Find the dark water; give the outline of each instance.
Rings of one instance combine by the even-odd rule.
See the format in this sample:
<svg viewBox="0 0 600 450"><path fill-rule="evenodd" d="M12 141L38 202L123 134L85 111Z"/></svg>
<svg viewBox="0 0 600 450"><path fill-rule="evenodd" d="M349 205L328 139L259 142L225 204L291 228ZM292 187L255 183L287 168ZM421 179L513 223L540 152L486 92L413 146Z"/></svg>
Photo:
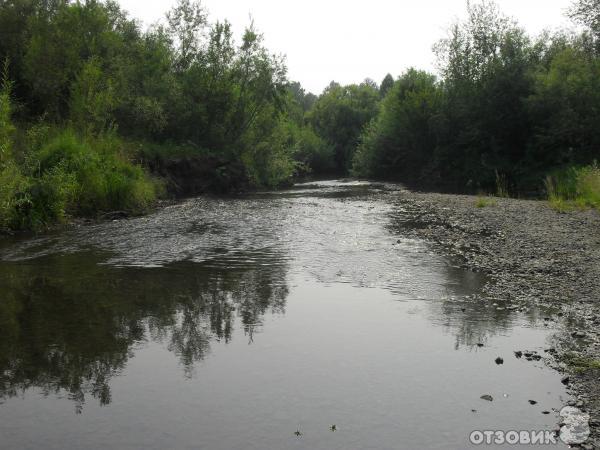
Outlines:
<svg viewBox="0 0 600 450"><path fill-rule="evenodd" d="M293 190L231 199L197 198L162 210L148 217L83 227L71 231L25 240L0 243L0 448L15 449L337 449L466 448L471 430L542 430L555 428L564 390L557 374L541 365L514 358L513 349L544 349L549 334L539 313L499 310L477 294L484 280L480 275L452 267L452 262L434 254L425 243L401 237L402 207L396 200L396 186L361 183L325 182L296 186ZM494 396L493 403L479 399L484 393ZM506 360L502 366L493 361L500 355Z"/></svg>

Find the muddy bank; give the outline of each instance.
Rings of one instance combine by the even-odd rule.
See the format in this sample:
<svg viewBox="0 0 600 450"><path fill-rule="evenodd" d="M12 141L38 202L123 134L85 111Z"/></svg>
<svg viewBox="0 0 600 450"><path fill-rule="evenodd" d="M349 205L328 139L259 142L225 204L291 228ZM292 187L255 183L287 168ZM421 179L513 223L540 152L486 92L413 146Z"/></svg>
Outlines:
<svg viewBox="0 0 600 450"><path fill-rule="evenodd" d="M600 446L600 332L600 214L594 210L559 213L553 210L543 201L507 199L495 199L490 206L476 207L477 197L445 194L403 192L399 194L398 206L408 214L399 215L407 234L430 241L445 253L458 257L467 268L489 274L490 282L484 287L484 296L501 308L523 309L535 303L549 308L547 321L558 328L552 346L542 355L546 362L564 373L563 382L568 385L578 406L591 414L592 440L587 445Z"/></svg>

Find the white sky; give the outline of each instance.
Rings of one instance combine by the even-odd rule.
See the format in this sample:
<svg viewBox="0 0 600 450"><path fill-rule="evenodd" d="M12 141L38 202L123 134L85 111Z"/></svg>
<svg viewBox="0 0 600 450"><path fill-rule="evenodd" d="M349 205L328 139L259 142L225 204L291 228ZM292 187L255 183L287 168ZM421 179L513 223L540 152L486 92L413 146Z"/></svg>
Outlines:
<svg viewBox="0 0 600 450"><path fill-rule="evenodd" d="M211 21L227 19L232 23L238 40L251 14L258 29L264 34L267 47L273 52L286 54L290 80L300 81L305 89L318 94L333 80L345 84L360 82L368 77L379 83L388 71L395 77L411 66L434 71L435 59L431 49L435 42L446 35L447 27L457 18L464 17L467 0L215 0L203 0L203 4L209 12ZM496 0L506 15L513 17L533 35L546 28L563 28L571 25L563 15L572 0ZM134 17L140 19L147 25L160 20L177 0L120 0L121 6Z"/></svg>

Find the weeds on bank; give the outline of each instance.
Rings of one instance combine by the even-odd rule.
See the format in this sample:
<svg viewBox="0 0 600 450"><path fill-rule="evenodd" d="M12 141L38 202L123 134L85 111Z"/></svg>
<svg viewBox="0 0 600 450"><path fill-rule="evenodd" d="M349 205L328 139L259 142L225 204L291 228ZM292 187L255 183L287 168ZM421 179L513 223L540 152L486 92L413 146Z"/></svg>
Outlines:
<svg viewBox="0 0 600 450"><path fill-rule="evenodd" d="M545 186L549 203L552 208L560 212L567 212L576 209L596 208L600 211L600 167L595 162L593 165L584 167L572 167L562 171L547 176L545 182Z"/></svg>
<svg viewBox="0 0 600 450"><path fill-rule="evenodd" d="M492 207L497 206L497 200L491 197L487 197L479 196L475 202L475 207L478 208Z"/></svg>
<svg viewBox="0 0 600 450"><path fill-rule="evenodd" d="M562 359L565 364L574 372L579 374L587 372L589 370L600 369L600 360L598 360L573 354L574 353L567 353Z"/></svg>
<svg viewBox="0 0 600 450"><path fill-rule="evenodd" d="M505 175L500 173L496 170L495 174L496 178L496 196L500 198L509 198L510 196L507 179Z"/></svg>

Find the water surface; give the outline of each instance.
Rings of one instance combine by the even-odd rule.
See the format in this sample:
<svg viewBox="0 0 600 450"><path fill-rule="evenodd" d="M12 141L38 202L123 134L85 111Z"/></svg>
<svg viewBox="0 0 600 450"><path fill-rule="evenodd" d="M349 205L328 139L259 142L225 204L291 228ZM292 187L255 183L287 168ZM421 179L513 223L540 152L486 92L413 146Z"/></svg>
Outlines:
<svg viewBox="0 0 600 450"><path fill-rule="evenodd" d="M426 243L404 237L398 220L404 213L396 185L336 181L298 185L287 191L228 198L203 197L186 201L142 218L91 225L33 238L0 242L0 448L97 449L389 449L412 448L445 449L466 448L472 430L554 430L564 391L558 375L542 365L514 358L513 349L544 350L549 332L539 311L522 312L499 309L479 293L485 277L455 267L453 262L433 253ZM493 403L479 399L482 394L493 395ZM493 362L499 355L505 359L501 366Z"/></svg>

